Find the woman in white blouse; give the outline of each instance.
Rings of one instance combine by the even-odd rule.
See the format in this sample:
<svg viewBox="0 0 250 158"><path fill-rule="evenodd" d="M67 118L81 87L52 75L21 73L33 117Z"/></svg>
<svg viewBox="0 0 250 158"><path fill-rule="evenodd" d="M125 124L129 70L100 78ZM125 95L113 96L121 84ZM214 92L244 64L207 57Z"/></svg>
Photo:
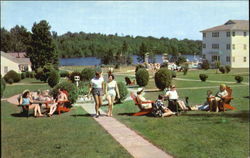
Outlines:
<svg viewBox="0 0 250 158"><path fill-rule="evenodd" d="M108 116L112 116L112 113L113 105L116 97L116 95L119 100L120 96L119 91L117 83L114 79L114 75L112 74L110 75L109 75L107 84L106 85L106 93L109 107L108 112Z"/></svg>

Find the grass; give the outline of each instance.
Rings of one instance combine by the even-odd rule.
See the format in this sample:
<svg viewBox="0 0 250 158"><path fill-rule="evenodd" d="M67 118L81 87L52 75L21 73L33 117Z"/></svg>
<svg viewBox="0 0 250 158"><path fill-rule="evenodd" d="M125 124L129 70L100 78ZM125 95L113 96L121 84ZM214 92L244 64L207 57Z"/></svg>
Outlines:
<svg viewBox="0 0 250 158"><path fill-rule="evenodd" d="M114 117L115 117L128 126L136 131L154 144L178 158L188 158L192 157L197 158L205 158L209 157L222 158L237 158L248 157L249 151L249 99L244 97L249 96L248 87L233 87L233 93L234 99L231 104L238 109L234 111L228 111L224 113L210 113L198 111L191 111L183 114L178 117L174 116L166 118L156 118L147 116L135 117L129 116L129 114L139 111L132 101L126 102L123 104L116 105L114 108ZM188 94L190 97L190 103L191 105L204 103L205 93L203 89L198 89L194 90L179 90L181 96ZM158 92L156 92L152 95L147 95L148 98L155 99Z"/></svg>
<svg viewBox="0 0 250 158"><path fill-rule="evenodd" d="M1 115L2 127L1 125L2 139L1 143L2 149L2 157L17 158L21 157L32 158L32 157L41 158L53 157L55 158L66 157L83 158L81 157L90 158L118 158L116 157L126 158L131 157L114 139L81 108L74 109L67 113L62 114L59 116L55 115L50 118L35 118L31 117L27 119L26 117L19 117L19 110L17 107L6 102L1 102ZM79 116L75 117L75 114L82 114Z"/></svg>

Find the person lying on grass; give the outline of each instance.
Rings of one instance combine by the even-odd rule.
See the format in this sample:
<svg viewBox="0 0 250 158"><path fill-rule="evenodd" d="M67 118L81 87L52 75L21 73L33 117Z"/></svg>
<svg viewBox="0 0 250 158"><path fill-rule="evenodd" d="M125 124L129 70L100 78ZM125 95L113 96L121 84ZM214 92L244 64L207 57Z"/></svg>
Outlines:
<svg viewBox="0 0 250 158"><path fill-rule="evenodd" d="M33 100L31 94L29 90L25 90L20 98L20 105L23 106L28 106L29 109L34 109L34 116L37 117L41 117L43 116L41 112L40 106L37 104L32 104Z"/></svg>
<svg viewBox="0 0 250 158"><path fill-rule="evenodd" d="M199 105L196 105L191 107L190 106L191 110L195 110L208 111L210 110L209 101L209 100L214 98L213 94L212 96L212 91L210 90L207 91L207 96L206 100L203 104Z"/></svg>
<svg viewBox="0 0 250 158"><path fill-rule="evenodd" d="M143 97L143 94L144 88L138 88L137 93L137 94L136 98L139 104L140 105L138 105L140 109L148 109L152 108L152 105L153 101L149 100L145 100L147 99ZM144 102L146 103L143 103Z"/></svg>
<svg viewBox="0 0 250 158"><path fill-rule="evenodd" d="M175 85L171 85L170 88L170 90L166 92L165 97L166 99L167 97L170 101L172 100L176 100L178 104L181 109L181 110L186 111L190 110L187 108L189 107L186 107L185 103L181 100L179 100L179 98L178 94L176 90L176 86Z"/></svg>
<svg viewBox="0 0 250 158"><path fill-rule="evenodd" d="M173 112L164 105L163 100L164 102L164 97L163 95L159 95L157 100L156 101L153 105L153 107L152 114L156 117L164 117L174 115L177 113Z"/></svg>

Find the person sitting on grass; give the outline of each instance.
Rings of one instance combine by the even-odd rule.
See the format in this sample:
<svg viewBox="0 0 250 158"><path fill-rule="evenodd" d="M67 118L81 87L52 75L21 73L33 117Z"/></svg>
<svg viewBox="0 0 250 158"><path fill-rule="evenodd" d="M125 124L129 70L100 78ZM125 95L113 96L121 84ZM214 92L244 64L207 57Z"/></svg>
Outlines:
<svg viewBox="0 0 250 158"><path fill-rule="evenodd" d="M153 107L152 114L156 117L164 117L174 115L177 113L173 112L164 105L163 100L164 102L164 97L163 95L159 95L157 100L156 101L153 105Z"/></svg>
<svg viewBox="0 0 250 158"><path fill-rule="evenodd" d="M171 85L170 88L170 90L166 92L165 97L169 99L171 101L177 101L178 104L181 109L181 110L186 111L190 110L186 107L186 106L184 102L181 100L179 100L179 98L178 94L176 90L176 86L175 85Z"/></svg>
<svg viewBox="0 0 250 158"><path fill-rule="evenodd" d="M201 105L197 105L190 107L192 111L193 110L199 110L204 111L208 111L213 107L210 107L209 100L214 98L213 94L212 96L212 92L213 91L209 90L207 92L207 97L206 101L202 104Z"/></svg>
<svg viewBox="0 0 250 158"><path fill-rule="evenodd" d="M33 100L31 94L29 90L25 90L20 98L20 102L21 106L28 106L28 109L34 109L34 116L37 117L41 117L43 116L41 112L40 106L37 104L32 104Z"/></svg>
<svg viewBox="0 0 250 158"><path fill-rule="evenodd" d="M136 98L139 104L140 105L138 105L140 109L148 109L152 108L152 104L154 102L150 100L145 100L147 99L143 97L143 94L144 88L138 88L137 93L137 94ZM147 103L142 103L145 102Z"/></svg>

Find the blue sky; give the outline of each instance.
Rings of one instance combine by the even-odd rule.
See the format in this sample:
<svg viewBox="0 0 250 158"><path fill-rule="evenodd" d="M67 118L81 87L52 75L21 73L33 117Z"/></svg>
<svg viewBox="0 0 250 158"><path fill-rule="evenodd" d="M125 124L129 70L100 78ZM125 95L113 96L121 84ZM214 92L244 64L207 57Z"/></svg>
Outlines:
<svg viewBox="0 0 250 158"><path fill-rule="evenodd" d="M163 37L182 39L187 38L197 40L202 39L200 30L223 24L230 19L249 20L249 16L248 1L178 1L122 1L42 1L1 1L1 26L9 30L16 25L22 25L30 31L34 23L43 20L47 20L51 27L51 31L55 31L60 35L69 31L72 32L78 32L82 31L88 33L94 33L111 34L141 36L153 36L158 38Z"/></svg>

